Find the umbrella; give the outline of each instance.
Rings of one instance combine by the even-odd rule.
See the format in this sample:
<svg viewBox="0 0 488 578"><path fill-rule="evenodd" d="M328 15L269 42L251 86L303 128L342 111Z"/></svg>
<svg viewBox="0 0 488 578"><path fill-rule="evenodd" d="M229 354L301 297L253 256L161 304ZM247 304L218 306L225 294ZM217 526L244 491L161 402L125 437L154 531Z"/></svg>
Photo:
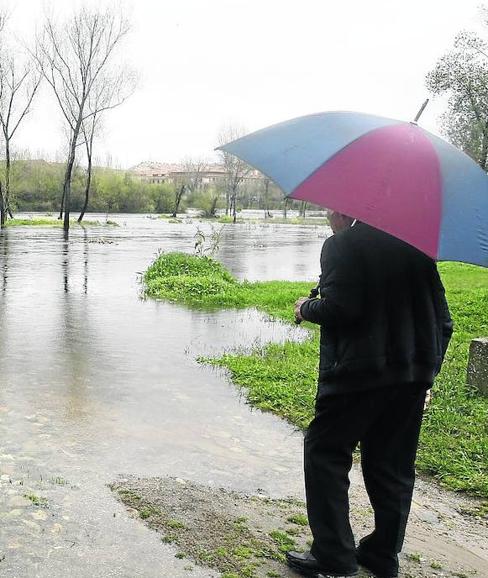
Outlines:
<svg viewBox="0 0 488 578"><path fill-rule="evenodd" d="M470 157L445 141L421 128L414 122L405 122L356 112L322 112L289 120L247 135L219 148L240 158L273 180L290 198L307 201L353 217L404 240L435 259L467 262L488 267L488 176Z"/></svg>

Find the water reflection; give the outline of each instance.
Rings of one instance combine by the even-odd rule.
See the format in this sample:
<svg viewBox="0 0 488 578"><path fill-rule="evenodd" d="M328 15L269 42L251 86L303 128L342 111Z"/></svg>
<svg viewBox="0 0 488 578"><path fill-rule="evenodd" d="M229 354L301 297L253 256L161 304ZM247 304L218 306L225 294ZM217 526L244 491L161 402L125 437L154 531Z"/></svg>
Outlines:
<svg viewBox="0 0 488 578"><path fill-rule="evenodd" d="M62 267L64 283L64 292L67 293L69 292L69 240L65 237L63 242L61 254L62 260Z"/></svg>
<svg viewBox="0 0 488 578"><path fill-rule="evenodd" d="M7 287L8 273L8 265L9 243L9 229L5 228L6 229L0 230L0 249L2 257L0 265L1 270L2 282L2 292L5 292Z"/></svg>

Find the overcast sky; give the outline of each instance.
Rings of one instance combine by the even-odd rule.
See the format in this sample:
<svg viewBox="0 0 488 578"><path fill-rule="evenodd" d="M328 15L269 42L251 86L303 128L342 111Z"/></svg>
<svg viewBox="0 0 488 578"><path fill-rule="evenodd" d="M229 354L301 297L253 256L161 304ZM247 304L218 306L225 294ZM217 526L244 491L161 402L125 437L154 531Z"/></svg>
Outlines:
<svg viewBox="0 0 488 578"><path fill-rule="evenodd" d="M139 0L123 4L132 24L132 31L124 46L124 58L139 74L139 85L135 94L120 108L107 114L104 132L97 145L97 156L103 164L110 153L116 166L126 168L145 160L171 162L190 157L212 157L218 134L224 124L238 124L250 131L296 116L327 110L355 110L411 121L426 96L424 78L439 57L451 47L454 36L462 29L475 27L479 19L478 0ZM33 155L53 159L62 153L64 141L62 123L48 87L44 85L32 113L17 137L16 146L29 149ZM46 7L61 19L82 3L74 0L52 0L48 4L37 0L16 0L10 3L12 12L10 28L29 42L42 21ZM438 132L438 119L445 105L441 101L431 103L420 121L426 129ZM100 0L96 6L107 4Z"/></svg>

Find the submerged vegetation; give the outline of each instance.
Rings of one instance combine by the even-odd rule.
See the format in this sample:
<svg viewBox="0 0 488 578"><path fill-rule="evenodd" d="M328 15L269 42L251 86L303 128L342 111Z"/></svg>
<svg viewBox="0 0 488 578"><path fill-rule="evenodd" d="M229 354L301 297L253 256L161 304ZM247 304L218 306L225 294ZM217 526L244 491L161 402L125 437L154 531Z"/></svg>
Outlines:
<svg viewBox="0 0 488 578"><path fill-rule="evenodd" d="M469 343L472 338L488 334L488 271L474 266L448 263L439 265L456 328L442 370L436 382L431 403L425 415L417 463L419 470L430 474L450 488L488 497L488 400L466 385L466 371ZM278 281L251 283L238 281L219 263L208 257L197 257L181 253L160 254L144 275L147 295L211 309L226 307L235 308L255 307L276 318L291 322L293 318L293 303L300 296L308 294L310 283ZM305 428L312 417L316 383L319 343L317 326L305 323L310 330L310 338L302 343L271 344L248 353L226 353L218 359L206 360L229 369L234 383L245 389L249 402L261 409L274 412L301 428Z"/></svg>

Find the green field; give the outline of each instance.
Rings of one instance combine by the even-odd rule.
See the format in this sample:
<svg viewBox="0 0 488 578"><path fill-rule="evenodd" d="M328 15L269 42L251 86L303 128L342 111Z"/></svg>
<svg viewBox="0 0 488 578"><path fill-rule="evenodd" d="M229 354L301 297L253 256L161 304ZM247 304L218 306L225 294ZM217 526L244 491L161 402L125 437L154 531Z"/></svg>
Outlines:
<svg viewBox="0 0 488 578"><path fill-rule="evenodd" d="M417 461L418 470L430 474L450 488L488 497L488 401L466 385L466 369L469 343L473 337L488 336L488 270L468 265L447 263L439 265L455 325L455 330L442 371L437 379L431 404L426 412ZM311 283L281 282L239 283L218 263L207 257L194 257L179 253L161 254L147 271L144 278L147 294L152 297L185 303L189 306L210 309L255 307L276 318L293 322L293 302L300 296L308 295ZM317 374L318 354L318 327L305 323L311 334L310 338L302 343L271 344L248 354L228 353L219 358L205 361L229 368L234 383L243 388L250 403L264 410L274 412L301 428L305 428L312 417Z"/></svg>

